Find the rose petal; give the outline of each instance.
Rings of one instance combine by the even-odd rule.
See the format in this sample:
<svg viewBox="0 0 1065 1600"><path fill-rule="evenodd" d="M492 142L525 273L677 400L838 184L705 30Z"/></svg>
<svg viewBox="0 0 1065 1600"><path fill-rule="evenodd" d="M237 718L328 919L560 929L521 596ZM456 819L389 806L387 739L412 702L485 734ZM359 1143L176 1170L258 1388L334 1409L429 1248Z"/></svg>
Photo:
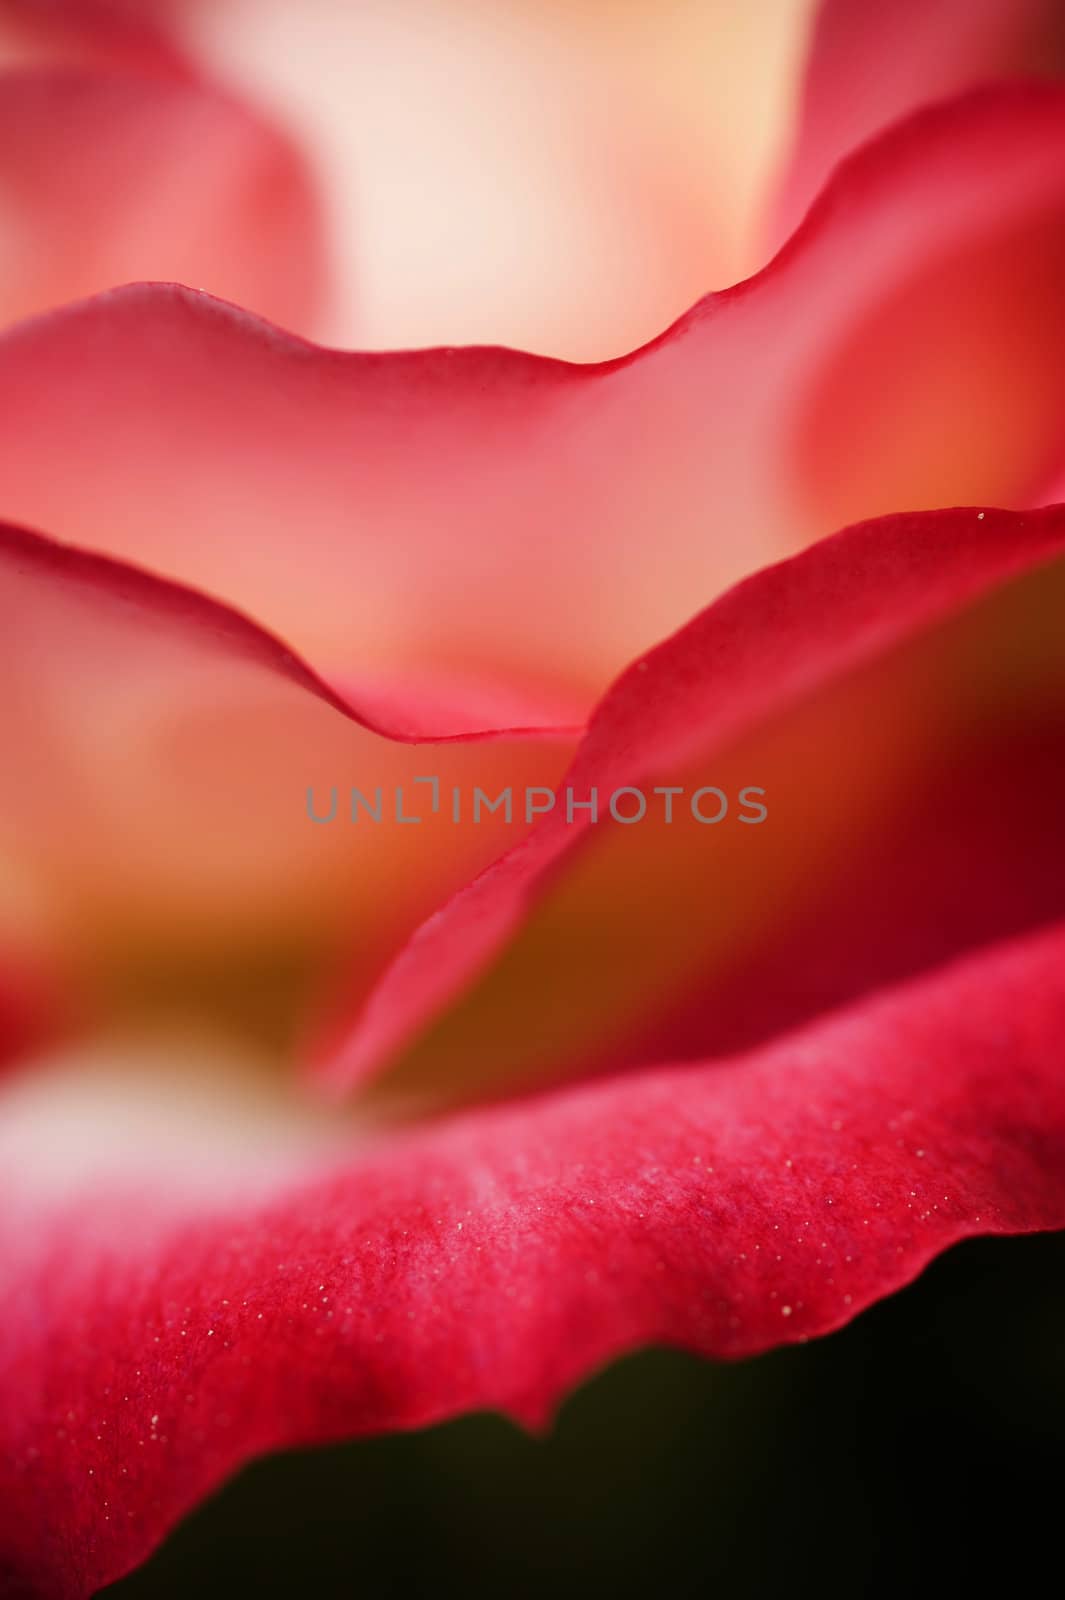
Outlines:
<svg viewBox="0 0 1065 1600"><path fill-rule="evenodd" d="M235 972L254 957L324 967L343 950L359 969L371 966L451 888L495 854L515 831L492 817L462 828L431 814L413 780L425 773L465 785L528 772L535 783L557 778L574 740L515 733L483 742L470 721L456 724L457 737L431 753L410 746L424 716L416 696L393 694L386 707L398 726L380 733L381 694L369 695L369 713L354 690L344 694L320 680L282 644L230 609L143 573L12 528L0 528L0 683L4 706L4 759L0 775L0 860L3 870L0 939L46 962L59 956L74 967L68 983L99 1004L101 989L193 963L195 971ZM392 829L346 825L348 784L372 791L406 784L408 814L426 813L425 824ZM315 827L308 816L308 789L324 814L331 788L346 789L336 827Z"/></svg>
<svg viewBox="0 0 1065 1600"><path fill-rule="evenodd" d="M321 291L322 258L314 198L300 159L278 135L221 95L189 81L66 71L0 75L0 324L136 278L174 279L212 290L288 324L307 320Z"/></svg>
<svg viewBox="0 0 1065 1600"><path fill-rule="evenodd" d="M603 700L561 789L585 799L595 787L605 810L607 797L619 786L678 782L678 770L699 759L704 767L761 725L864 663L888 656L902 641L947 619L1019 573L1039 567L1065 550L1065 510L1015 515L969 510L900 517L854 527L747 581L626 672ZM349 1036L322 1058L322 1070L340 1086L371 1071L472 979L524 923L534 898L557 880L561 863L573 861L591 826L586 810L569 816L559 802L524 844L503 857L424 923L360 1010ZM823 809L818 826L853 826L860 766L877 780L913 777L906 742L896 739L879 767L871 753L891 700L868 697L846 723L838 706L826 712L827 731L812 724L784 767L771 748L747 753L735 784L766 785L768 766L804 843L811 819L801 815L804 784ZM644 908L636 920L637 957L648 966L671 920L683 944L692 917L682 907L704 878L721 896L720 863L697 865L709 846L700 837L679 860L684 898L672 919ZM647 851L633 869L637 879L665 870L670 853L653 821ZM617 995L632 993L646 1010L647 1000L634 971L607 991L607 1000L625 1027L636 1027ZM770 924L785 864L775 855L755 898L768 904ZM943 762L939 751L922 748L916 771L928 782ZM976 829L995 852L1004 823L995 814ZM903 723L916 724L926 713L919 693L901 707ZM551 963L534 985L537 1008L558 978ZM580 971L586 974L601 933L581 937ZM617 962L617 906L605 913L612 961ZM842 802L830 801L818 759L837 777ZM931 841L943 823L934 806L919 835ZM688 959L671 938L662 946L671 966ZM889 793L872 789L865 804L884 811ZM611 887L608 870L591 902L600 905ZM902 937L902 959L909 960L921 941ZM1031 864L1037 880L1047 877L1037 848ZM892 874L879 859L872 870L882 885ZM988 723L986 745L1002 748ZM512 1026L515 1014L513 999L502 1007ZM1039 654L1029 617L1030 652ZM968 912L974 929L981 916Z"/></svg>
<svg viewBox="0 0 1065 1600"><path fill-rule="evenodd" d="M8 1580L35 1594L82 1596L140 1561L175 1520L251 1454L395 1426L416 1427L469 1408L493 1407L538 1426L567 1387L611 1357L653 1341L732 1358L825 1332L913 1277L933 1255L965 1236L1065 1226L1065 1101L1059 1051L1065 1016L1065 930L1061 926L945 969L747 1056L708 1066L672 1067L453 1120L409 1137L356 1135L356 1151L284 1149L250 1106L192 1109L141 1070L118 1094L87 1077L13 1085L3 1103L3 1278L0 1549ZM244 1129L239 1163L227 1128ZM153 1084L138 1108L135 1084Z"/></svg>
<svg viewBox="0 0 1065 1600"><path fill-rule="evenodd" d="M1032 89L991 93L933 112L868 148L843 171L791 247L760 278L702 305L639 357L601 368L573 368L493 349L346 357L305 346L207 299L157 287L126 290L11 331L0 344L0 509L12 519L147 564L241 606L331 674L486 678L533 697L567 692L587 707L621 666L744 573L857 515L930 503L1018 502L1044 451L1061 452L1057 382L1065 349L1065 313L1046 265L1061 258L1065 213L1065 93ZM871 351L863 331L904 288L913 335ZM993 247L996 273L966 288L967 251ZM1015 363L1018 305L1040 334ZM869 393L888 381L898 407L870 419ZM948 436L923 407L944 392L953 406ZM944 325L942 295L953 289L959 315ZM920 391L906 387L918 340Z"/></svg>
<svg viewBox="0 0 1065 1600"><path fill-rule="evenodd" d="M1065 64L1061 8L1052 0L897 0L891 5L871 6L863 0L822 0L813 30L795 145L776 220L776 236L783 241L793 230L838 160L890 123L929 101L949 96L993 78L1033 72L1059 76Z"/></svg>

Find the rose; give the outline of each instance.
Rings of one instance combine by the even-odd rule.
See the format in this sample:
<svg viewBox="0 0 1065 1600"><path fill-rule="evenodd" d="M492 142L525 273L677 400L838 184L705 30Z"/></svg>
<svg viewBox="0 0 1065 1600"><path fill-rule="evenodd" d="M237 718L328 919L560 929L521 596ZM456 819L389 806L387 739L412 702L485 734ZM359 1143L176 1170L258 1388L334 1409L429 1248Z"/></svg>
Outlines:
<svg viewBox="0 0 1065 1600"><path fill-rule="evenodd" d="M882 131L836 174L782 255L737 291L702 302L647 351L604 367L578 368L495 350L337 357L188 290L133 288L10 327L0 347L3 671L4 1014L14 1067L3 1098L2 1571L31 1592L84 1593L139 1561L174 1520L249 1454L493 1405L534 1423L595 1364L649 1340L734 1356L834 1328L966 1234L1061 1226L1063 944L1061 551L1065 514L991 510L1046 500L1061 472L1056 401L1065 102L1057 89L1002 88L947 101ZM192 278L308 332L325 299L313 195L291 141L189 69L197 34L181 7L161 37L76 6L11 14L44 63L8 82L0 110L33 133L2 145L25 273L8 274L8 317L134 276ZM787 227L834 157L922 99L1009 66L1037 8L985 5L979 12L835 5L823 11L783 216ZM426 776L451 789L766 788L766 827L602 826L552 810L517 842L505 819L316 830L302 809L308 785L412 786ZM624 349L627 317L673 314L664 277L643 307L628 282L585 349L564 343L591 320L576 296L451 299L465 265L451 256L448 296L412 304L433 338L485 333L572 355ZM282 1071L312 1020L318 1083L360 1092L331 1110ZM215 41L215 69L264 106L255 49ZM353 342L405 342L398 321L357 332ZM335 171L302 128L314 171Z"/></svg>

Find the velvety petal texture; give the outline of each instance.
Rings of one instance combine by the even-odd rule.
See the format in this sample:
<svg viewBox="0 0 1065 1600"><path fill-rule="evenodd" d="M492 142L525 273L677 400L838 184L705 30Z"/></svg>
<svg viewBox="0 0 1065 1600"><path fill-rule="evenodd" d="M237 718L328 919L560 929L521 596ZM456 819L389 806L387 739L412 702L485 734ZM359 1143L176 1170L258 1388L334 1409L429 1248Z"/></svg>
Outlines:
<svg viewBox="0 0 1065 1600"><path fill-rule="evenodd" d="M746 1056L705 1066L670 1067L509 1109L488 1110L397 1140L352 1132L355 1153L320 1148L314 1173L307 1152L276 1147L249 1107L181 1109L154 1080L144 1118L135 1094L150 1072L142 1057L131 1085L38 1079L9 1089L3 1116L3 1280L0 1538L9 1593L82 1597L137 1562L191 1504L252 1452L392 1426L416 1426L471 1407L492 1406L539 1425L566 1386L613 1355L651 1341L732 1357L829 1330L913 1276L938 1251L966 1235L1065 1226L1065 1113L1059 1051L1065 1016L1065 937L1059 927L948 968Z"/></svg>

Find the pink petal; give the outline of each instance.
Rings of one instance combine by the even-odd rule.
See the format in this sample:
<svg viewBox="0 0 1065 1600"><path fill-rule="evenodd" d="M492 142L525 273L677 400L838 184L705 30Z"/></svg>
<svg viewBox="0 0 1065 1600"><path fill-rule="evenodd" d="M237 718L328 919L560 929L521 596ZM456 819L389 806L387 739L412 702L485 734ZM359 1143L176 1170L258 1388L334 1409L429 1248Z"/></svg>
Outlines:
<svg viewBox="0 0 1065 1600"><path fill-rule="evenodd" d="M561 789L585 799L596 788L604 813L609 794L625 784L650 788L710 769L751 733L864 664L885 657L887 691L867 694L845 724L840 706L824 710L827 730L811 722L786 758L747 742L742 767L727 766L736 784L770 785L800 837L791 850L814 849L809 827L828 828L837 811L817 762L836 776L843 807L838 826L854 830L866 771L882 783L863 802L872 814L888 813L888 782L935 782L947 731L929 720L928 683L890 654L908 638L934 627L1022 572L1040 567L1065 549L1065 510L1011 515L963 510L888 519L852 528L747 581L622 675L600 705ZM565 871L579 873L591 825L586 810L568 817L560 802L525 840L427 920L383 977L359 1013L349 1037L324 1056L323 1069L338 1086L360 1078L387 1057L472 980L527 921L531 903ZM630 1019L619 996L631 993L647 1009L638 968L618 979L619 929L626 928L640 966L652 968L656 947L670 965L690 959L667 930L700 948L689 899L723 894L723 862L707 856L707 831L696 826L692 840L651 821L630 835L647 841L630 872L637 886L666 871L675 846L680 855L680 901L669 914L641 889L635 913L613 905L600 926L582 932L579 958L566 946L557 965L541 949L532 990L538 1008L545 992L560 1007L558 964L582 974L581 1008L590 1015L590 979L597 945L606 944L607 1001L623 1032L646 1027L647 1017ZM982 760L993 774L997 755L1023 791L1027 775L1065 768L1060 742L1048 732L1022 765L986 712ZM873 956L873 971L853 980L859 988L889 976L892 960L911 961L921 944L904 900L894 908L899 954ZM753 898L767 907L759 942L771 953L778 888L795 868L773 854ZM825 929L801 934L799 971L793 946L777 976L782 995L803 987L801 951L833 964L820 945ZM974 837L987 843L986 872L993 874L1004 849L1002 817L994 810L974 823ZM855 950L853 884L844 884L838 978L847 993L847 948ZM592 906L603 904L634 845L624 840L587 895ZM898 861L874 855L864 866L876 892L888 897L899 888ZM1044 833L1034 827L1024 840L1033 853L1023 878L1049 885ZM944 815L932 805L930 814L904 824L935 853ZM1030 657L1041 660L1033 615L1023 614ZM509 1027L520 1026L522 1012L515 1000L499 1005ZM966 870L962 856L960 879L979 898L982 876ZM822 815L803 821L804 791L820 801ZM873 763L878 738L890 737L881 767ZM1004 932L1011 914L1003 899L998 912L1006 921L983 936ZM840 851L829 835L823 873ZM763 992L759 1007L771 1012L781 999ZM999 638L992 632L983 645L1006 657ZM1053 673L1055 625L1044 653ZM961 920L976 929L981 915L970 908ZM1033 685L1027 715L1043 704ZM878 731L901 716L901 731ZM728 993L713 1000L728 1013Z"/></svg>
<svg viewBox="0 0 1065 1600"><path fill-rule="evenodd" d="M706 1066L672 1067L445 1122L413 1135L357 1135L348 1154L325 1142L282 1149L254 1098L215 1101L231 1074L216 1073L202 1100L150 1076L144 1056L132 1084L43 1077L10 1086L3 1102L3 1274L0 1567L35 1594L82 1596L136 1564L189 1507L251 1454L432 1420L487 1406L539 1426L566 1389L612 1356L653 1341L732 1358L825 1332L911 1279L931 1257L962 1237L1065 1226L1065 1103L1059 1053L1065 1014L1065 932L1062 925L947 968L748 1055Z"/></svg>
<svg viewBox="0 0 1065 1600"><path fill-rule="evenodd" d="M240 107L203 86L181 79L51 70L0 76L0 252L5 266L0 291L0 324L133 279L173 279L211 290L288 324L308 319L322 290L322 251L314 198L301 161L283 139Z"/></svg>
<svg viewBox="0 0 1065 1600"><path fill-rule="evenodd" d="M811 42L795 146L776 221L777 238L787 238L837 163L862 142L920 106L993 79L1029 72L1059 76L1064 63L1061 9L1053 0L895 0L891 5L869 5L863 0L821 0Z"/></svg>
<svg viewBox="0 0 1065 1600"><path fill-rule="evenodd" d="M145 564L242 607L332 675L501 682L535 711L571 697L585 710L620 668L746 572L856 516L917 505L1022 502L1046 455L1061 452L1057 382L1065 349L1065 314L1052 270L1065 236L1065 93L1035 90L996 92L941 109L888 135L846 167L791 247L754 281L701 305L641 355L609 366L579 369L494 349L347 357L300 344L228 308L176 289L132 288L11 331L0 344L0 506L10 518ZM893 344L868 344L888 303ZM972 251L996 268L975 278L966 269Z"/></svg>
<svg viewBox="0 0 1065 1600"><path fill-rule="evenodd" d="M0 856L5 892L0 914L0 1014L4 948L67 969L68 1003L106 1004L154 964L236 969L240 959L299 957L323 982L342 951L356 971L373 966L418 920L525 825L487 818L477 827L457 827L417 806L413 779L428 771L445 783L492 783L502 770L542 784L558 778L574 739L547 739L519 731L484 742L470 720L455 724L456 739L429 753L411 746L425 716L417 696L344 693L320 680L279 641L220 604L120 564L0 526L0 689L4 706L4 759L0 773ZM426 811L426 825L390 829L347 825L347 785L406 786L408 813ZM321 813L332 786L345 792L336 826L316 828L307 815L307 791L313 787Z"/></svg>

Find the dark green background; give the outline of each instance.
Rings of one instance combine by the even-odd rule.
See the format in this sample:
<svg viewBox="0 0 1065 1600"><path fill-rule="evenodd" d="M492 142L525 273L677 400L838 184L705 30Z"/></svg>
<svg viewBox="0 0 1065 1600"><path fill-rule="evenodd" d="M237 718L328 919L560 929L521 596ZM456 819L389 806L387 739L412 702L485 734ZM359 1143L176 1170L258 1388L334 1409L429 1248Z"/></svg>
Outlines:
<svg viewBox="0 0 1065 1600"><path fill-rule="evenodd" d="M550 1439L533 1441L496 1416L476 1416L417 1434L280 1457L254 1465L186 1523L142 1570L106 1591L115 1600L197 1596L463 1596L716 1594L726 1596L961 1594L1004 1560L1011 1594L1060 1594L1065 1456L1065 1236L972 1242L939 1260L918 1283L830 1338L730 1367L654 1351L621 1363L570 1398Z"/></svg>

